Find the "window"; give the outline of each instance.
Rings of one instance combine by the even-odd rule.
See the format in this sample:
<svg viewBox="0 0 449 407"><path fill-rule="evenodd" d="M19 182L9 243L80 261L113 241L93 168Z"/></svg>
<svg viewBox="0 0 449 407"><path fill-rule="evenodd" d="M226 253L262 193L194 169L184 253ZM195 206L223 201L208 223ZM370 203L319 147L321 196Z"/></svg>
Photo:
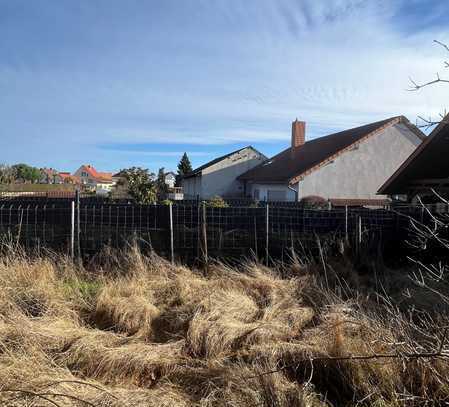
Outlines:
<svg viewBox="0 0 449 407"><path fill-rule="evenodd" d="M253 192L253 196L255 200L260 200L260 191L259 189L255 189Z"/></svg>
<svg viewBox="0 0 449 407"><path fill-rule="evenodd" d="M267 197L268 201L285 201L286 199L286 191L284 190L268 190Z"/></svg>
<svg viewBox="0 0 449 407"><path fill-rule="evenodd" d="M87 172L82 171L84 172L81 173L81 177L88 177L88 176Z"/></svg>

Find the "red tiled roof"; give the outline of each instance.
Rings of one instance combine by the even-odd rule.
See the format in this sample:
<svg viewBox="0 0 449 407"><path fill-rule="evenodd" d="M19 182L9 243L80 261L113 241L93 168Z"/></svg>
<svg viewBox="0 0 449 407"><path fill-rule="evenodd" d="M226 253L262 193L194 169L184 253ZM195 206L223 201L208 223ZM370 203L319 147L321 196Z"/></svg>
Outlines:
<svg viewBox="0 0 449 407"><path fill-rule="evenodd" d="M101 181L112 182L112 173L108 172L98 172L93 166L89 165L83 165L83 169L91 175L91 176L97 180Z"/></svg>
<svg viewBox="0 0 449 407"><path fill-rule="evenodd" d="M51 168L43 168L40 170L48 176L53 176L58 174L58 173L55 169Z"/></svg>
<svg viewBox="0 0 449 407"><path fill-rule="evenodd" d="M77 184L81 183L81 181L79 177L72 175L68 172L60 172L59 175L62 179L63 181L70 180L74 183Z"/></svg>

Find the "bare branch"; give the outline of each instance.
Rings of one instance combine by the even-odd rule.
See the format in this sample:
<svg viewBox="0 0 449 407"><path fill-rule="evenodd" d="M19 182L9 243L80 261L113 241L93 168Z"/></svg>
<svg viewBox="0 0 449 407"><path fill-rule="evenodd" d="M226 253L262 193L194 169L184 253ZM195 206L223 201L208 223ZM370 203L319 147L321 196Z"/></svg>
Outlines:
<svg viewBox="0 0 449 407"><path fill-rule="evenodd" d="M433 40L433 42L441 46L447 50L449 53L449 47L448 45L437 40Z"/></svg>
<svg viewBox="0 0 449 407"><path fill-rule="evenodd" d="M439 83L449 83L449 80L440 78L439 74L437 72L436 74L436 79L433 80L425 83L419 84L416 82L411 78L409 78L412 85L408 90L411 91L417 91L424 87L432 85Z"/></svg>
<svg viewBox="0 0 449 407"><path fill-rule="evenodd" d="M444 345L446 340L447 331L448 327L445 327L439 349L433 352L404 352L380 354L356 355L343 356L339 357L329 356L309 357L301 360L298 362L304 362L308 361L311 363L320 361L323 362L356 361L361 361L381 359L402 359L405 361L415 359L449 359L449 354L443 352ZM263 372L253 376L248 377L245 379L254 379L263 376L280 372L290 368L297 369L300 363L296 363L294 364L288 364L272 370Z"/></svg>

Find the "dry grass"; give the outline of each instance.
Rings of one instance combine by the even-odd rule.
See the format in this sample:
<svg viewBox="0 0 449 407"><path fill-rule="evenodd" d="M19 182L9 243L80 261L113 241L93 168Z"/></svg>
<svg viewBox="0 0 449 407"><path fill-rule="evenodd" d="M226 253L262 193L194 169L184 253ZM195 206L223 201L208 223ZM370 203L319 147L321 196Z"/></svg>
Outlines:
<svg viewBox="0 0 449 407"><path fill-rule="evenodd" d="M274 270L253 263L234 269L221 265L212 266L206 276L182 266L174 266L157 257L146 258L132 250L121 259L110 256L91 272L78 269L63 259L28 259L23 256L5 257L0 262L0 403L11 406L311 406L362 404L382 406L440 404L449 398L449 363L445 360L418 359L330 360L325 358L418 351L438 345L430 321L423 331L404 318L395 310L361 300L357 295L344 301L333 292L322 288L317 277L309 274L306 268L293 265L290 269Z"/></svg>

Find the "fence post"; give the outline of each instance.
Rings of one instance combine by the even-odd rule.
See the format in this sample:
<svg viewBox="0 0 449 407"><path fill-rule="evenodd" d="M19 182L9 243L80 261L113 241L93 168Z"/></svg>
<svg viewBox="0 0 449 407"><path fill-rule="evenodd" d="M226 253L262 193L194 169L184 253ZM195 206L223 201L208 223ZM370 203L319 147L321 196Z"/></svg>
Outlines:
<svg viewBox="0 0 449 407"><path fill-rule="evenodd" d="M257 226L257 220L255 215L254 217L254 246L256 259L258 260L258 243ZM255 210L257 213L258 208L254 208L254 212Z"/></svg>
<svg viewBox="0 0 449 407"><path fill-rule="evenodd" d="M358 217L358 240L359 246L361 245L362 241L362 219L360 215Z"/></svg>
<svg viewBox="0 0 449 407"><path fill-rule="evenodd" d="M174 264L174 242L173 223L173 205L171 201L169 204L169 213L170 233L170 255L171 263Z"/></svg>
<svg viewBox="0 0 449 407"><path fill-rule="evenodd" d="M197 228L196 232L197 238L196 240L197 242L196 246L197 250L197 259L200 259L201 249L201 234L200 230L201 226L201 205L199 199L199 195L197 195L196 207L197 213Z"/></svg>
<svg viewBox="0 0 449 407"><path fill-rule="evenodd" d="M76 192L75 196L76 200L76 237L77 242L76 243L77 256L80 260L81 256L80 233L80 198L79 189L77 189Z"/></svg>
<svg viewBox="0 0 449 407"><path fill-rule="evenodd" d="M269 205L267 201L266 206L266 242L265 246L266 250L266 264L268 267L269 263Z"/></svg>
<svg viewBox="0 0 449 407"><path fill-rule="evenodd" d="M16 242L16 247L19 247L21 234L22 230L23 216L23 209L20 204L18 208L18 216L19 214L19 209L20 211L20 220L18 226L18 230Z"/></svg>
<svg viewBox="0 0 449 407"><path fill-rule="evenodd" d="M348 207L346 204L345 209L345 239L347 243L348 241Z"/></svg>
<svg viewBox="0 0 449 407"><path fill-rule="evenodd" d="M204 202L202 206L202 222L203 242L203 250L204 258L206 266L208 265L208 253L207 238L207 234L206 215L206 203Z"/></svg>
<svg viewBox="0 0 449 407"><path fill-rule="evenodd" d="M70 252L72 260L73 262L74 256L75 236L75 201L72 201L71 204L71 226L70 245Z"/></svg>

